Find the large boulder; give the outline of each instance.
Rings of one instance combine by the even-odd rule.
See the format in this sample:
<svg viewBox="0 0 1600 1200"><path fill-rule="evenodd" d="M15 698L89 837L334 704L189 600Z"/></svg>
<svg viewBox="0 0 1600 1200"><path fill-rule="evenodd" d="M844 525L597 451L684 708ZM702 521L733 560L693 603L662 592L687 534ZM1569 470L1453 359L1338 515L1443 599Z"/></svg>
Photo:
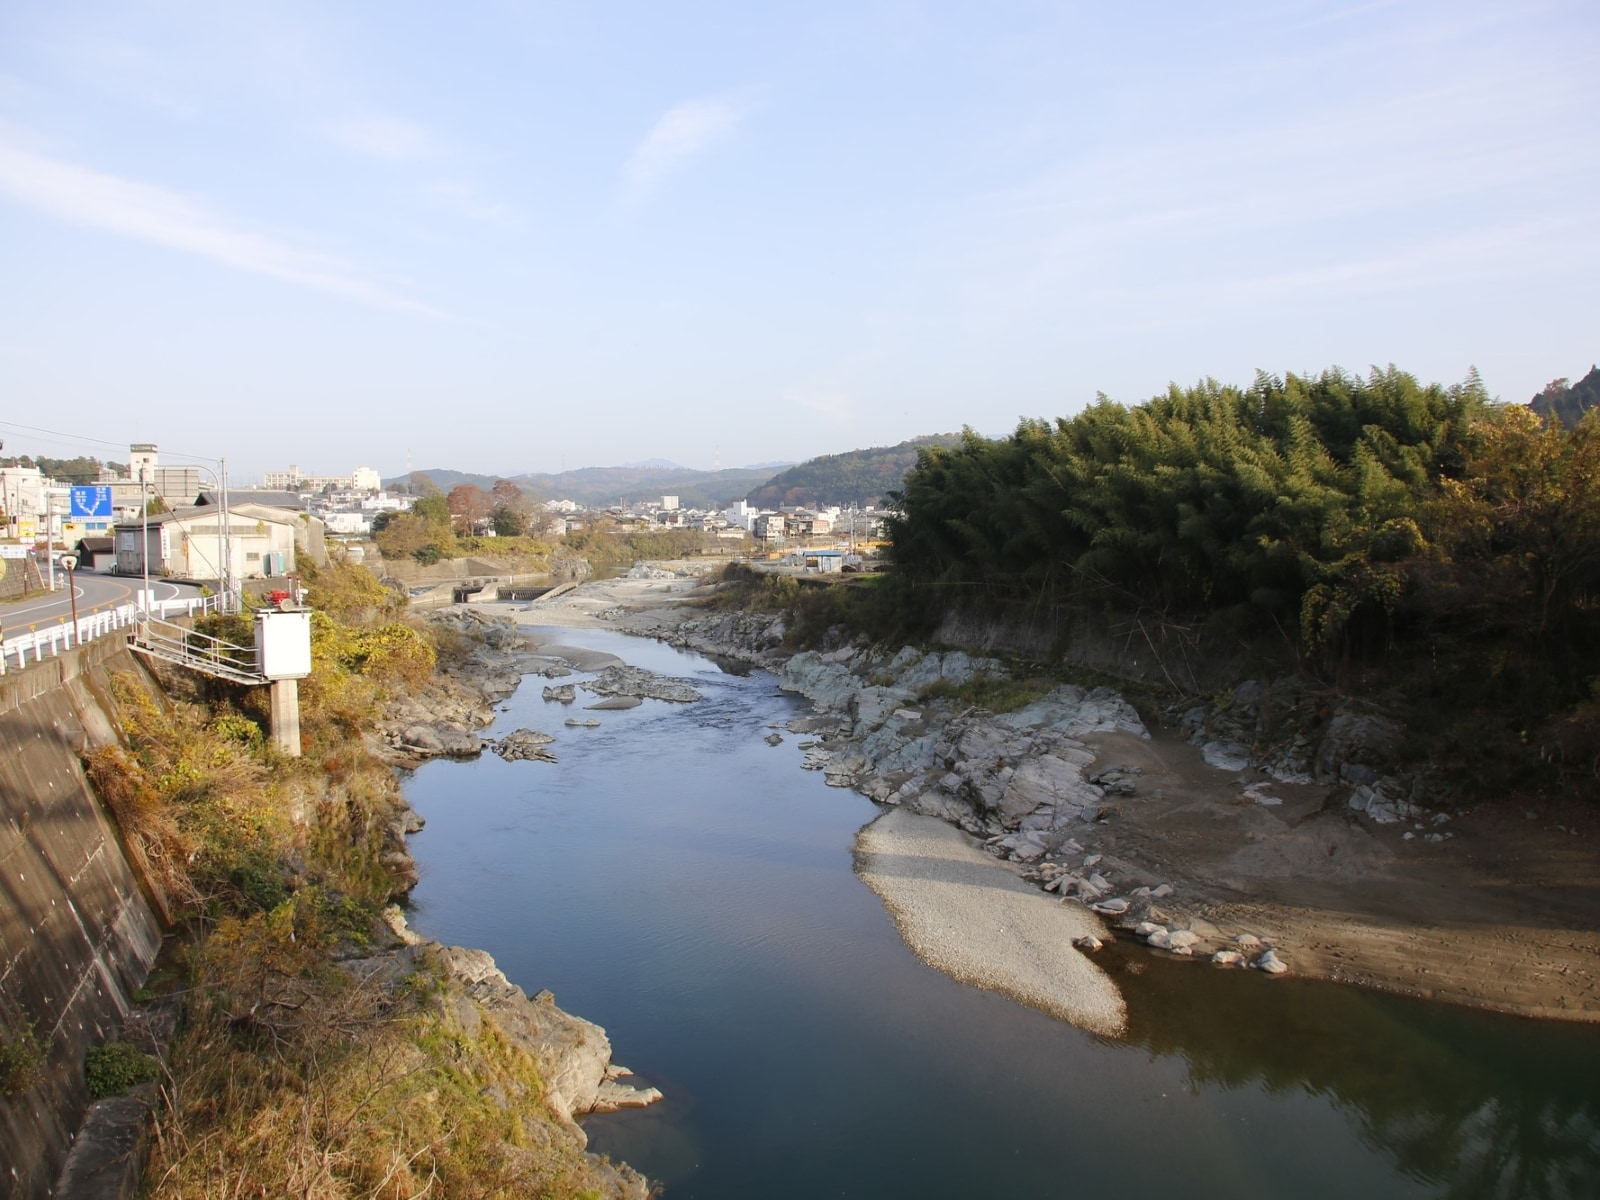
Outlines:
<svg viewBox="0 0 1600 1200"><path fill-rule="evenodd" d="M531 1054L539 1066L547 1103L559 1118L571 1124L576 1117L594 1111L610 1111L627 1104L646 1105L661 1097L657 1089L632 1089L619 1081L627 1072L611 1063L611 1046L603 1028L557 1008L552 993L543 990L531 1000L499 970L491 956L481 950L453 946L440 948L439 957L447 972L471 999L481 1006L512 1042ZM473 1024L473 1013L463 1010L464 1024Z"/></svg>
<svg viewBox="0 0 1600 1200"><path fill-rule="evenodd" d="M860 682L841 661L828 661L831 657L812 651L805 651L790 658L784 667L780 679L781 689L805 695L819 710L827 712L849 712Z"/></svg>
<svg viewBox="0 0 1600 1200"><path fill-rule="evenodd" d="M1318 748L1315 761L1315 776L1319 783L1330 783L1339 779L1346 764L1358 764L1380 771L1392 765L1401 747L1402 731L1398 723L1375 712L1350 705L1342 707L1331 719Z"/></svg>

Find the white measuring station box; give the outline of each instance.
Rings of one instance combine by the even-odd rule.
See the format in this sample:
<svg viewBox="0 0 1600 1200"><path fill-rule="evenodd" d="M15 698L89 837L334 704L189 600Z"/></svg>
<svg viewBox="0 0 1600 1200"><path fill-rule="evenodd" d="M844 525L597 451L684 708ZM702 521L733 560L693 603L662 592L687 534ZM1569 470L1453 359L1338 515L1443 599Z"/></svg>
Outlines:
<svg viewBox="0 0 1600 1200"><path fill-rule="evenodd" d="M255 637L260 674L268 680L297 679L309 676L312 670L311 639L311 614L309 610L274 610L258 611L255 616Z"/></svg>

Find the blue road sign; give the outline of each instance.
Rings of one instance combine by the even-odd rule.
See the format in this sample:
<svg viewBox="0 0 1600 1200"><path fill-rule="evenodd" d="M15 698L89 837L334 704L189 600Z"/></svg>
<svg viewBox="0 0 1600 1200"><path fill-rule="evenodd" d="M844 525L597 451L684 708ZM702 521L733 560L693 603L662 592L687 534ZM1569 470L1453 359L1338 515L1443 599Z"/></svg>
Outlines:
<svg viewBox="0 0 1600 1200"><path fill-rule="evenodd" d="M75 486L70 488L71 517L109 517L113 515L112 498L112 488L106 484L97 486Z"/></svg>

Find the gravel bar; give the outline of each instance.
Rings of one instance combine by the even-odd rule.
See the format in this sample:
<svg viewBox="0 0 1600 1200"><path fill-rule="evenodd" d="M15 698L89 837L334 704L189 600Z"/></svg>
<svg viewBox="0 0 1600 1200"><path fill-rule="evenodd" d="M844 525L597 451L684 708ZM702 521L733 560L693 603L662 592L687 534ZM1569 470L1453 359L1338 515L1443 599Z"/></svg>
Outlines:
<svg viewBox="0 0 1600 1200"><path fill-rule="evenodd" d="M1119 1037L1126 1029L1126 1006L1112 979L1071 943L1075 937L1105 933L1100 921L1079 906L1063 904L1023 882L976 846L962 832L934 818L893 808L860 832L856 845L856 873L884 901L904 939L926 963L958 980L1001 992L1093 1033Z"/></svg>

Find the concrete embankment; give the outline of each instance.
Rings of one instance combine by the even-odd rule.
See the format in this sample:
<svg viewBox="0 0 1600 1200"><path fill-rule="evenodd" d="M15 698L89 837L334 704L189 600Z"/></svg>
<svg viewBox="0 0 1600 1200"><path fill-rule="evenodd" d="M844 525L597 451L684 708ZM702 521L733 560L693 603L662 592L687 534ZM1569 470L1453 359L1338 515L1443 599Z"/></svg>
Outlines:
<svg viewBox="0 0 1600 1200"><path fill-rule="evenodd" d="M105 690L113 671L149 678L123 643L107 640L69 651L0 680L0 1037L35 1084L12 1094L0 1094L0 1194L25 1197L49 1194L89 1101L83 1068L86 1050L115 1036L160 947L161 926L124 854L114 824L93 793L81 765L81 754L116 741Z"/></svg>

